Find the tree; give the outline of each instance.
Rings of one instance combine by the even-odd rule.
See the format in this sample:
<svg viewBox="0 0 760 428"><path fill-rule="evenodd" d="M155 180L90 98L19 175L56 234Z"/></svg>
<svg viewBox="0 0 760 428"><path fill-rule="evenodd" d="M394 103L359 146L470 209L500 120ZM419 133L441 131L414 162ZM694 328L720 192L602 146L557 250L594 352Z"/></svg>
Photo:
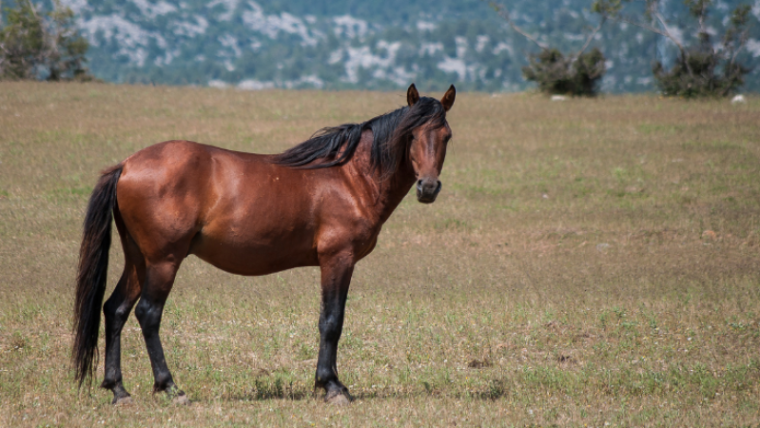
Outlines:
<svg viewBox="0 0 760 428"><path fill-rule="evenodd" d="M696 22L696 43L688 45L676 36L661 12L661 0L639 0L644 3L643 19L623 13L623 3L631 3L633 0L596 0L593 10L605 17L632 24L667 38L679 49L675 63L668 71L660 60L653 63L653 73L658 86L665 96L699 97L706 96L728 96L744 84L744 76L752 70L737 62L737 56L749 39L748 23L750 8L749 4L739 5L732 13L720 43L714 44L707 23L714 0L684 0L690 15Z"/></svg>
<svg viewBox="0 0 760 428"><path fill-rule="evenodd" d="M529 55L529 65L522 67L523 76L526 80L536 82L540 91L550 95L557 94L564 94L576 96L595 96L598 91L598 84L606 72L605 57L598 47L586 52L591 42L607 20L607 15L600 13L601 19L597 26L588 34L584 43L579 51L566 55L559 50L542 42L515 24L505 6L498 3L490 2L491 7L495 9L500 16L505 19L512 29L537 45L542 50L537 54Z"/></svg>
<svg viewBox="0 0 760 428"><path fill-rule="evenodd" d="M21 0L15 9L5 8L7 25L0 22L0 79L15 80L29 79L50 80L93 80L85 65L87 61L85 55L89 46L87 40L80 35L75 25L73 12L67 7L62 6L58 0L54 0L54 9L44 13L39 12L30 0Z"/></svg>

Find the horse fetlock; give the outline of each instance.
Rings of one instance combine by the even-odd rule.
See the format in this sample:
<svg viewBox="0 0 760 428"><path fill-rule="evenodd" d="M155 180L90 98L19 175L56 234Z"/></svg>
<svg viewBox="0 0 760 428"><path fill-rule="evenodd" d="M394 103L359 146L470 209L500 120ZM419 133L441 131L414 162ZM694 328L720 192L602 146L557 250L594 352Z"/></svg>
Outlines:
<svg viewBox="0 0 760 428"><path fill-rule="evenodd" d="M129 395L123 386L121 377L112 377L106 376L102 382L100 386L101 388L111 390L116 395L120 395L124 394Z"/></svg>
<svg viewBox="0 0 760 428"><path fill-rule="evenodd" d="M320 388L325 390L327 395L338 394L348 394L348 388L339 381L337 377L333 375L330 379L325 381L321 381L318 378L315 382L315 389Z"/></svg>
<svg viewBox="0 0 760 428"><path fill-rule="evenodd" d="M118 381L106 378L102 382L100 386L101 388L111 390L117 385Z"/></svg>
<svg viewBox="0 0 760 428"><path fill-rule="evenodd" d="M328 390L331 384L337 384L342 386L338 380L337 375L334 370L330 369L323 369L317 368L317 371L315 379L315 388L320 388Z"/></svg>
<svg viewBox="0 0 760 428"><path fill-rule="evenodd" d="M181 394L185 394L177 386L173 381L170 375L163 379L157 379L154 383L153 389L153 393L165 392L168 395L172 397Z"/></svg>

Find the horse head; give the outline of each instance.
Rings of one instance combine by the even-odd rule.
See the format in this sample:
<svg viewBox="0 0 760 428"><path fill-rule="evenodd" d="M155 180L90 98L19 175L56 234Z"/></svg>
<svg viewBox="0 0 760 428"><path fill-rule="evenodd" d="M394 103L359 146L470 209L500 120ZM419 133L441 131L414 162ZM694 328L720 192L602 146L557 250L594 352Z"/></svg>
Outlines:
<svg viewBox="0 0 760 428"><path fill-rule="evenodd" d="M443 185L439 179L446 153L447 144L453 134L445 118L445 113L449 111L455 101L456 91L452 84L440 101L425 97L421 98L413 83L407 90L407 101L410 110L404 122L414 122L418 125L413 127L410 132L409 156L416 179L416 192L418 201L422 203L430 203L434 202Z"/></svg>

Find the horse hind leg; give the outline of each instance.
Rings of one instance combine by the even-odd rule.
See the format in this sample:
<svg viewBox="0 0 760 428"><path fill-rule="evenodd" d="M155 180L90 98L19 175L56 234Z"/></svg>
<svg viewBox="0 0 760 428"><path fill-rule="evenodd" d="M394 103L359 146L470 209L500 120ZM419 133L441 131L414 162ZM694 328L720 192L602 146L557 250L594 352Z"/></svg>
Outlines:
<svg viewBox="0 0 760 428"><path fill-rule="evenodd" d="M135 310L135 314L140 324L152 367L154 378L154 387L153 392L165 392L174 398L178 403L187 404L188 400L184 392L177 387L167 366L162 345L159 336L159 330L164 306L172 287L176 273L179 267L179 263L164 262L160 264L151 265L146 267L146 276L140 299Z"/></svg>
<svg viewBox="0 0 760 428"><path fill-rule="evenodd" d="M115 289L103 307L105 318L106 348L105 357L105 374L101 387L111 390L114 395L113 404L128 404L131 400L130 395L124 387L122 382L121 361L121 332L135 303L139 297L141 289L141 282L138 277L137 266L127 261L123 274Z"/></svg>

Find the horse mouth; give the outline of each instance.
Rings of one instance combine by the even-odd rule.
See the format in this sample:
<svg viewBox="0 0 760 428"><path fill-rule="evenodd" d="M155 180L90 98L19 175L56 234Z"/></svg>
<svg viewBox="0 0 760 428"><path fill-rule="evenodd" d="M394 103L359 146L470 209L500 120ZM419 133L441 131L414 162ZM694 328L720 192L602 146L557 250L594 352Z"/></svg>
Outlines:
<svg viewBox="0 0 760 428"><path fill-rule="evenodd" d="M436 199L442 187L442 183L438 180L437 185L433 191L431 191L418 183L416 188L417 192L417 196L418 202L422 203L427 204L433 203Z"/></svg>

